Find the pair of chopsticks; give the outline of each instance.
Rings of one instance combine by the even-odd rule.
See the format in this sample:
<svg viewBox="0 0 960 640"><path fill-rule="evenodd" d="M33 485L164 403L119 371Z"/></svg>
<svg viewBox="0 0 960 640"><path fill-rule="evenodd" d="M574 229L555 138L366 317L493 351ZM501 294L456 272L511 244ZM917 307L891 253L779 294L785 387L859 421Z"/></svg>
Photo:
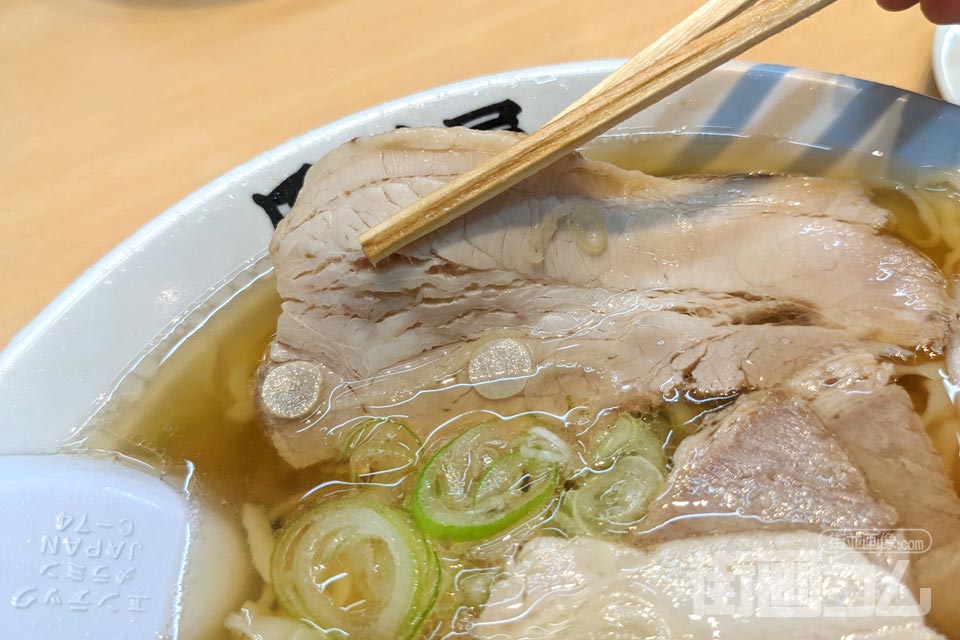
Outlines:
<svg viewBox="0 0 960 640"><path fill-rule="evenodd" d="M710 0L700 8L601 82L589 92L542 127L494 157L480 164L362 234L359 241L367 257L375 263L496 196L602 133L762 41L829 5L836 0Z"/></svg>

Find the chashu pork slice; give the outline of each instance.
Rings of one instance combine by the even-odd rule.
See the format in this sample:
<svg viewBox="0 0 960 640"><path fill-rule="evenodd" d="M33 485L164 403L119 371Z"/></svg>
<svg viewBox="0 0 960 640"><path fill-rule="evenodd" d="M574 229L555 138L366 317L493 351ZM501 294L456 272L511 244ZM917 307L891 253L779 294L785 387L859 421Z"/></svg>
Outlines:
<svg viewBox="0 0 960 640"><path fill-rule="evenodd" d="M274 440L285 459L300 467L338 454L340 437L367 415L401 415L423 441L438 427L457 417L456 427L486 419L487 413L472 419L472 413L492 411L506 416L533 410L564 417L573 411L590 415L607 406L639 411L683 395L701 398L726 397L745 389L760 389L780 385L819 362L858 352L871 360L895 354L887 345L861 343L840 330L785 324L736 325L714 317L702 317L674 311L650 311L621 322L615 312L586 331L567 337L542 337L505 330L430 353L364 380L339 381L334 374L326 374L331 382L322 410L305 430L299 422L275 424ZM527 355L529 367L508 384L517 386L508 395L493 397L483 383L471 384L470 367L484 349L507 342Z"/></svg>
<svg viewBox="0 0 960 640"><path fill-rule="evenodd" d="M828 390L811 399L811 405L827 427L842 443L853 461L864 473L873 492L891 504L899 514L899 525L907 530L905 536L921 542L920 552L912 556L911 571L918 587L929 590L931 605L930 618L938 629L953 637L960 637L960 501L948 476L942 457L936 452L905 390L894 384L866 393L845 393Z"/></svg>
<svg viewBox="0 0 960 640"><path fill-rule="evenodd" d="M668 489L650 506L643 527L650 539L672 539L692 534L727 532L758 528L806 528L815 530L884 531L897 527L898 514L891 506L873 493L862 470L854 464L840 441L832 435L807 402L792 393L779 389L745 394L702 431L684 440L676 451Z"/></svg>
<svg viewBox="0 0 960 640"><path fill-rule="evenodd" d="M482 207L411 246L376 269L364 257L357 242L358 234L515 141L513 133L421 128L355 140L327 155L311 169L296 205L277 230L270 250L283 303L274 350L261 376L279 361L311 360L323 372L316 412L308 419L273 423L275 443L292 463L301 465L325 459L339 448L326 434L337 431L346 415L426 415L434 406L505 411L513 404L525 410L550 409L528 404L560 374L577 368L595 373L581 385L575 375L571 405L580 402L579 391L641 402L650 388L672 393L730 393L753 388L743 370L762 382L779 377L750 364L782 340L787 360L805 366L835 340L838 349L864 349L878 356L903 355L916 349L941 350L951 336L957 313L940 272L925 258L886 233L890 214L872 204L858 185L833 180L782 176L663 179L570 155ZM511 376L528 380L521 395L493 407L462 376L474 352L492 338L524 340L519 350L527 367ZM443 398L430 392L440 380L459 389Z"/></svg>
<svg viewBox="0 0 960 640"><path fill-rule="evenodd" d="M772 638L806 640L927 639L944 638L924 625L923 609L897 575L855 551L839 552L824 546L815 532L753 532L688 538L641 549L589 537L533 539L509 562L470 632L482 640L669 640L747 640Z"/></svg>
<svg viewBox="0 0 960 640"><path fill-rule="evenodd" d="M889 214L871 204L864 191L855 184L826 179L771 176L718 179L663 179L570 155L482 207L406 249L381 268L374 268L363 256L356 236L515 141L515 134L455 129L406 129L354 141L327 155L311 169L295 206L277 230L270 249L285 306L278 339L293 350L313 355L348 344L361 356L337 363L336 373L363 378L447 342L450 332L434 332L432 323L415 326L416 315L433 318L450 304L458 310L444 321L449 324L463 323L458 335L474 335L492 323L465 316L471 310L489 310L490 304L462 305L463 297L482 299L490 286L502 294L533 284L601 288L611 291L688 291L752 296L805 307L816 324L846 329L858 337L913 347L942 348L956 313L943 278L933 264L897 239L878 233L890 224ZM540 304L522 296L502 296L501 311L528 325L550 309L551 289L540 289ZM584 247L570 227L605 228L606 246ZM383 348L391 339L411 333L419 338ZM398 313L410 314L403 323L382 322ZM502 316L491 319L501 329Z"/></svg>
<svg viewBox="0 0 960 640"><path fill-rule="evenodd" d="M853 358L847 357L813 367L797 376L788 384L794 391L807 399L828 430L841 442L852 462L862 470L873 493L889 503L898 513L901 537L918 543L910 555L910 570L917 588L927 590L930 607L929 618L939 630L953 637L960 637L960 531L960 502L942 458L935 449L907 392L899 385L883 384L885 377L865 358L855 363ZM817 381L830 380L828 387Z"/></svg>
<svg viewBox="0 0 960 640"><path fill-rule="evenodd" d="M893 506L899 514L901 527L924 529L931 535L935 549L960 540L960 501L947 474L943 459L935 449L905 390L897 385L888 385L866 392L848 393L827 389L810 399L810 406L823 421L826 428L840 442L854 464L863 471L872 491Z"/></svg>
<svg viewBox="0 0 960 640"><path fill-rule="evenodd" d="M956 586L960 577L960 501L905 389L889 382L890 368L866 357L847 354L819 363L798 374L782 389L744 394L728 409L711 417L703 431L685 440L677 450L667 489L651 506L637 542L678 539L693 535L769 529L798 528L825 531L844 539L866 538L885 531L912 547L888 546L875 555L886 562L908 561L914 586L928 591L931 619L940 631L960 636L960 596Z"/></svg>

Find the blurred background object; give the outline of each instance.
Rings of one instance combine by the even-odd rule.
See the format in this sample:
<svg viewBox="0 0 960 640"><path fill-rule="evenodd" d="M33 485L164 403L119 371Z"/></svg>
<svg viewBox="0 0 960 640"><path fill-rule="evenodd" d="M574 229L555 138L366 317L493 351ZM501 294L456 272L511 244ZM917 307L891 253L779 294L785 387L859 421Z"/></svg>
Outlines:
<svg viewBox="0 0 960 640"><path fill-rule="evenodd" d="M939 26L935 34L932 62L934 75L938 91L943 99L960 105L960 25Z"/></svg>

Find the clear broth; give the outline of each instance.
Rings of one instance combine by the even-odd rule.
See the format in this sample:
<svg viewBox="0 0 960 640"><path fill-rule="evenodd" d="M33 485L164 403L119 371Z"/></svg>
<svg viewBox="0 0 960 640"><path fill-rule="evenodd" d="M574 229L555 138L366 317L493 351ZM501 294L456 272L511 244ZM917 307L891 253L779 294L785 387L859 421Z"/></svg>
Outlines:
<svg viewBox="0 0 960 640"><path fill-rule="evenodd" d="M166 358L135 401L111 407L108 424L101 424L90 432L80 447L118 452L147 462L165 473L182 474L188 462L193 465L191 492L236 514L246 502L274 506L274 515L285 512L303 496L344 474L342 465L317 465L295 470L280 457L257 417L253 399L255 372L274 332L280 308L273 277L263 277L247 287L226 306L209 317ZM673 136L616 139L595 144L586 151L589 156L658 175L723 174L763 171L801 173L849 178L892 174L917 185L916 175L901 176L880 156L851 156L840 160L836 152L766 140L708 136ZM956 483L960 488L960 458L957 453L958 422L955 413L927 426ZM894 190L884 190L876 199L895 213L901 230L910 229L917 214L916 205ZM956 216L960 196L954 191L937 188L922 193L932 206ZM919 407L928 405L930 393L948 393L914 383L907 385ZM941 265L948 259L949 248L941 242L921 249ZM449 562L448 570L462 569Z"/></svg>

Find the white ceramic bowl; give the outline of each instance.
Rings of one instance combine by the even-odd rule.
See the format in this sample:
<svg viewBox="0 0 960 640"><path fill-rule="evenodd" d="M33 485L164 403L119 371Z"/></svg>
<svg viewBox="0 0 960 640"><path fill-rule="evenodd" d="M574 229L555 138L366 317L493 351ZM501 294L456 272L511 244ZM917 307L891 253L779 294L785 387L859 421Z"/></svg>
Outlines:
<svg viewBox="0 0 960 640"><path fill-rule="evenodd" d="M617 61L596 61L517 71L445 86L364 111L296 138L246 163L175 205L107 255L57 298L0 353L0 453L49 452L78 429L108 397L116 382L186 315L211 298L221 285L265 255L276 217L292 202L301 168L347 140L404 125L515 126L527 131L536 129L617 66ZM618 130L640 135L671 133L693 136L771 138L789 142L783 164L802 172L850 153L866 160L865 171L884 171L889 163L912 170L927 167L957 171L960 164L960 108L919 95L868 82L797 69L736 63L725 66L627 122Z"/></svg>
<svg viewBox="0 0 960 640"><path fill-rule="evenodd" d="M944 99L955 104L960 104L960 25L947 25L936 28L932 54L932 67L935 80L941 95Z"/></svg>

